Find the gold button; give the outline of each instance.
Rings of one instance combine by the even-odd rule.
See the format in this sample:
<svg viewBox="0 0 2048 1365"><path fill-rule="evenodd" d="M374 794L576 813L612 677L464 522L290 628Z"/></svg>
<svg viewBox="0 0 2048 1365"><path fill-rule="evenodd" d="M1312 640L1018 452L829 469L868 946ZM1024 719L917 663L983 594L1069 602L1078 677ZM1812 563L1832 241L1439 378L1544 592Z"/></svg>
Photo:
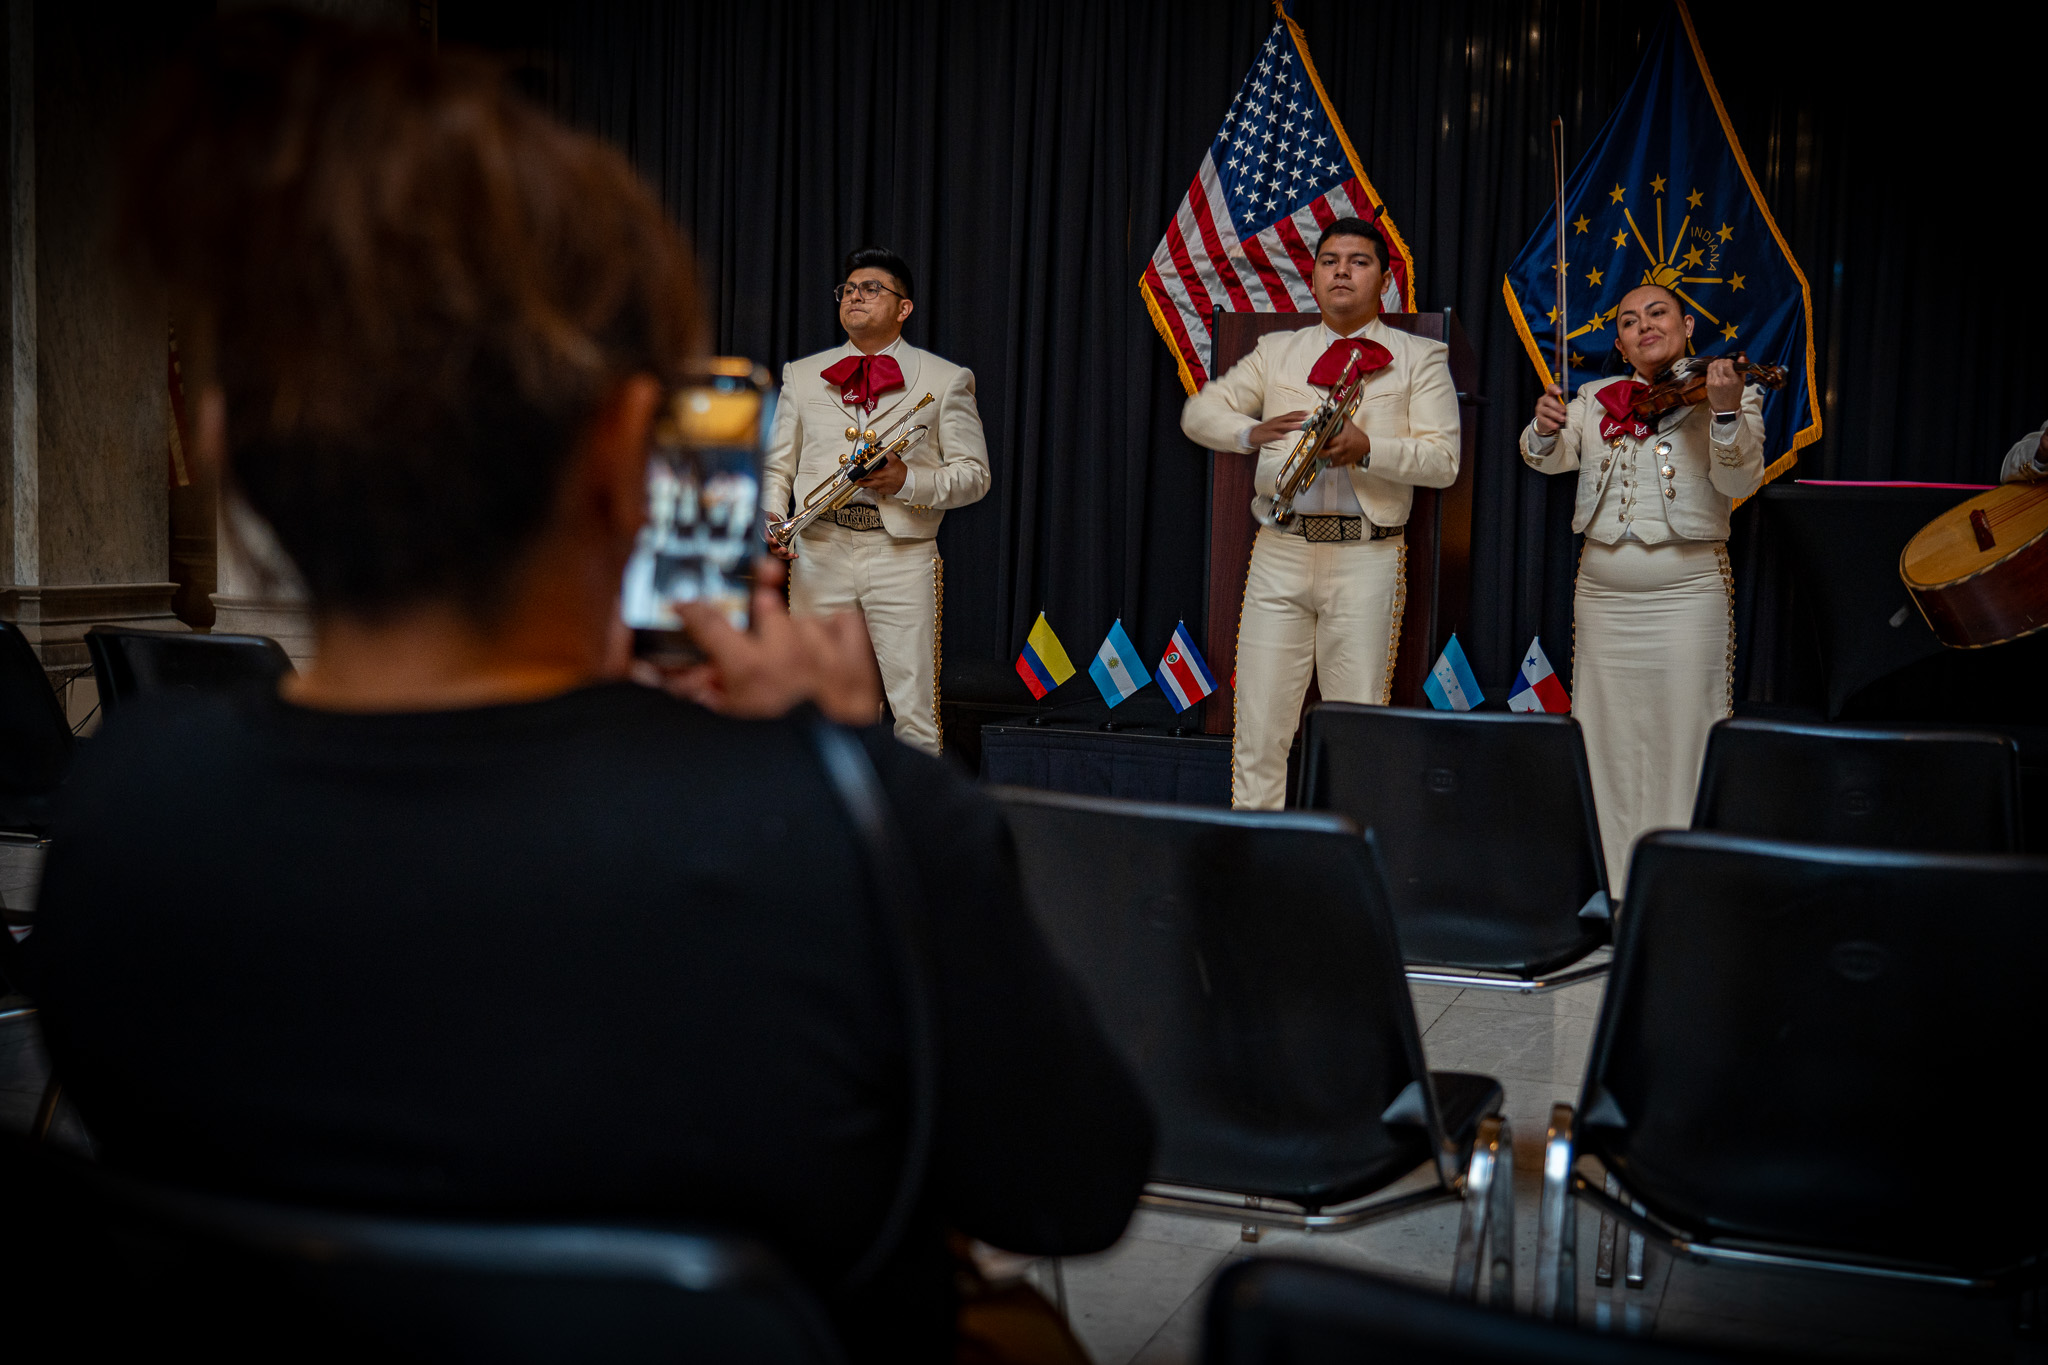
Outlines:
<svg viewBox="0 0 2048 1365"><path fill-rule="evenodd" d="M1675 499L1675 489L1667 487L1664 491L1664 496L1669 500Z"/></svg>

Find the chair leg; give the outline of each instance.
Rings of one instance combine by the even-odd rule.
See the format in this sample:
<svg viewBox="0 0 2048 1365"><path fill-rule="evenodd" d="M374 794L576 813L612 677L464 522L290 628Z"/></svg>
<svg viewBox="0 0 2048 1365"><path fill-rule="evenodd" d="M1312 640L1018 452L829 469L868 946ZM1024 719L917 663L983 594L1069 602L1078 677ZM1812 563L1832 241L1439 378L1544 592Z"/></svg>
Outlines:
<svg viewBox="0 0 2048 1365"><path fill-rule="evenodd" d="M1646 1240L1640 1231L1632 1228L1628 1232L1627 1243L1625 1281L1628 1288L1641 1289L1645 1282ZM1646 1212L1644 1205L1632 1201L1631 1207L1639 1214Z"/></svg>
<svg viewBox="0 0 2048 1365"><path fill-rule="evenodd" d="M37 1142L46 1141L56 1115L63 1088L58 1078L53 1073L46 1084L31 1131L32 1138Z"/></svg>
<svg viewBox="0 0 2048 1365"><path fill-rule="evenodd" d="M1455 1254L1451 1295L1460 1300L1477 1301L1481 1266L1490 1229L1489 1225L1496 1203L1493 1197L1496 1184L1505 1182L1499 1163L1505 1121L1497 1114L1480 1120L1466 1172L1458 1237Z"/></svg>
<svg viewBox="0 0 2048 1365"><path fill-rule="evenodd" d="M1611 1215L1602 1210L1600 1217L1596 1258L1595 1281L1597 1286L1605 1288L1612 1285L1614 1276L1614 1259L1617 1224ZM1618 1178L1610 1173L1605 1178L1605 1191L1609 1196L1620 1197L1621 1187Z"/></svg>
<svg viewBox="0 0 2048 1365"><path fill-rule="evenodd" d="M1489 1306L1502 1311L1513 1311L1514 1207L1513 1179L1514 1165L1512 1136L1508 1122L1503 1116L1499 1129L1499 1154L1493 1182L1493 1208L1490 1216L1491 1284L1489 1295Z"/></svg>
<svg viewBox="0 0 2048 1365"><path fill-rule="evenodd" d="M1064 1279L1062 1258L1052 1257L1049 1262L1049 1271L1053 1292L1053 1304L1061 1320L1071 1326L1067 1294Z"/></svg>
<svg viewBox="0 0 2048 1365"><path fill-rule="evenodd" d="M1539 1214L1536 1277L1531 1308L1538 1318L1567 1322L1576 1322L1576 1213L1571 1187L1573 1159L1573 1110L1569 1104L1554 1105L1546 1140Z"/></svg>

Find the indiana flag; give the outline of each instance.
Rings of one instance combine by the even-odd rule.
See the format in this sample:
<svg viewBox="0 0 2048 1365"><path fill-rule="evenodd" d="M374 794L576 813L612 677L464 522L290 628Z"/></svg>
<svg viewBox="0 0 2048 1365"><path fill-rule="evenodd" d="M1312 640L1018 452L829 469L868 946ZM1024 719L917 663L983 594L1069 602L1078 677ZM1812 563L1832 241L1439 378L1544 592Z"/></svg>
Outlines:
<svg viewBox="0 0 2048 1365"><path fill-rule="evenodd" d="M1027 637L1025 645L1016 662L1016 670L1035 699L1041 699L1049 692L1072 677L1076 671L1061 643L1041 612Z"/></svg>
<svg viewBox="0 0 2048 1365"><path fill-rule="evenodd" d="M1454 633L1430 673L1424 680L1424 693L1434 708L1441 710L1470 711L1484 701L1484 695Z"/></svg>
<svg viewBox="0 0 2048 1365"><path fill-rule="evenodd" d="M1142 667L1140 656L1118 619L1113 625L1090 666L1089 673L1102 695L1107 705L1113 708L1142 688L1148 678Z"/></svg>
<svg viewBox="0 0 2048 1365"><path fill-rule="evenodd" d="M1253 60L1181 204L1140 279L1141 294L1158 331L1175 354L1180 378L1191 395L1210 378L1211 320L1215 312L1318 313L1310 287L1315 243L1325 225L1345 216L1377 222L1392 255L1381 299L1385 312L1408 312L1413 295L1413 258L1373 189L1310 59L1303 32L1276 2L1276 20Z"/></svg>
<svg viewBox="0 0 2048 1365"><path fill-rule="evenodd" d="M1155 673L1155 678L1178 714L1216 691L1216 685L1204 659L1196 648L1181 621L1173 633L1165 653Z"/></svg>
<svg viewBox="0 0 2048 1365"><path fill-rule="evenodd" d="M1508 697L1508 706L1513 711L1565 714L1570 712L1570 698L1552 668L1538 638L1532 640Z"/></svg>
<svg viewBox="0 0 2048 1365"><path fill-rule="evenodd" d="M1565 183L1567 283L1559 299L1556 210L1552 207L1508 271L1502 285L1512 320L1543 383L1566 382L1554 373L1553 328L1563 308L1571 386L1599 378L1609 364L1616 365L1614 323L1622 296L1646 282L1669 287L1697 321L1691 344L1707 356L1746 353L1750 360L1784 366L1788 387L1764 398L1766 482L1793 466L1797 451L1821 437L1821 417L1814 403L1815 350L1810 289L1752 174L1712 79L1683 0L1676 0L1653 35L1630 87L1622 96Z"/></svg>

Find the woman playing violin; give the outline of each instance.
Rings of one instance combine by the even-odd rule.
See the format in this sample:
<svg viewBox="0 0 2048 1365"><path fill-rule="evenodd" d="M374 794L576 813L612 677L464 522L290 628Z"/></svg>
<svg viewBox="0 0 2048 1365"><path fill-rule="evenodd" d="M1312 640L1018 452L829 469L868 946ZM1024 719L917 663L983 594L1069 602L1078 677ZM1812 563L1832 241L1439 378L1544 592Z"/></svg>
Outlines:
<svg viewBox="0 0 2048 1365"><path fill-rule="evenodd" d="M1758 488L1764 474L1762 393L1744 385L1733 362L1686 357L1695 321L1672 290L1647 283L1624 295L1615 317L1617 349L1635 373L1587 382L1570 401L1557 385L1548 386L1520 440L1524 461L1543 473L1579 472L1573 530L1585 537L1574 596L1574 709L1584 733L1612 895L1621 896L1630 846L1647 829L1688 825L1709 728L1732 711L1733 620L1732 575L1725 546L1733 502ZM1705 365L1705 399L1650 419L1637 413L1654 382Z"/></svg>

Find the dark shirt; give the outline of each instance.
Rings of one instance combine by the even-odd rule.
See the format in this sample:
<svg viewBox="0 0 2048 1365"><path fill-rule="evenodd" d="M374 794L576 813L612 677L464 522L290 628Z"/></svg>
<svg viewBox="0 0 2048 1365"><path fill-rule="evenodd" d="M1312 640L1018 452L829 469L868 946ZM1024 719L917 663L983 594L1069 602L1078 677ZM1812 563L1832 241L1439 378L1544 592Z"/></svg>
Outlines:
<svg viewBox="0 0 2048 1365"><path fill-rule="evenodd" d="M897 1183L909 1104L902 1001L860 849L799 721L733 721L625 683L523 704L438 713L335 715L258 696L151 698L125 707L84 750L60 799L34 943L48 1044L84 1119L108 1161L156 1176L264 1196L403 1211L722 1221L763 1235L828 1293L872 1240ZM1009 834L996 807L943 765L872 731L865 736L925 899L939 1056L935 1140L920 1215L890 1269L842 1323L896 1360L943 1353L950 1307L940 1228L1039 1255L1095 1251L1117 1238L1144 1178L1152 1131L1141 1097L1027 918Z"/></svg>

